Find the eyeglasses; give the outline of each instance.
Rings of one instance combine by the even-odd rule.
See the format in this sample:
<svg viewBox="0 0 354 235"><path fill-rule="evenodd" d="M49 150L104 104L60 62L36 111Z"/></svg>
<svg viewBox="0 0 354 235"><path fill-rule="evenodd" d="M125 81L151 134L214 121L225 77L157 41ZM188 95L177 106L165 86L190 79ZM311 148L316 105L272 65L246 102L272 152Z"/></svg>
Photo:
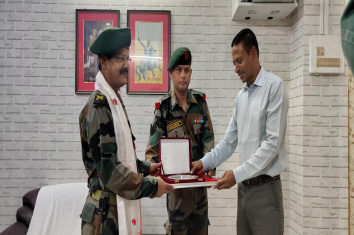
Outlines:
<svg viewBox="0 0 354 235"><path fill-rule="evenodd" d="M177 68L173 70L176 72L177 76L178 75L182 73L183 70L185 74L189 74L191 71L191 69L189 68L181 69L183 68Z"/></svg>
<svg viewBox="0 0 354 235"><path fill-rule="evenodd" d="M114 57L119 61L117 62L122 63L127 62L125 61L131 62L131 58L129 56L127 57L121 55L118 55Z"/></svg>

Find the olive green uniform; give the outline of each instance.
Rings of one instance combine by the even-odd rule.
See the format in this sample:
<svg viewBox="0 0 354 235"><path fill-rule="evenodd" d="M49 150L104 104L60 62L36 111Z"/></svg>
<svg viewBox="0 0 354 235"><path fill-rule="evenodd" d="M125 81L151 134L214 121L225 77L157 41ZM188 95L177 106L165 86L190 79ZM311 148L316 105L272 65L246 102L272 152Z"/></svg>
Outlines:
<svg viewBox="0 0 354 235"><path fill-rule="evenodd" d="M154 117L150 130L149 142L145 153L146 159L152 162L159 162L159 137L165 136L170 137L190 137L192 150L192 161L199 160L214 147L214 135L208 107L205 98L205 94L189 89L187 97L187 107L185 112L179 104L176 96L173 91L164 96L158 104L155 110ZM173 234L207 234L208 226L208 206L207 191L205 187L196 188L176 189L167 196L167 207L169 218L166 224L166 228L167 234L171 234L171 229L173 229Z"/></svg>
<svg viewBox="0 0 354 235"><path fill-rule="evenodd" d="M81 215L82 221L82 234L118 234L117 210L115 196L118 195L123 198L128 199L138 199L144 197L154 197L157 192L157 181L155 177L145 177L149 172L151 163L146 162L142 162L137 159L137 167L140 174L133 172L117 160L116 154L117 150L116 137L114 132L113 119L111 111L106 97L100 92L96 90L90 96L80 115L80 131L82 151L82 158L88 177L88 182L89 192ZM125 107L119 94L118 95L121 102L130 128L129 121ZM133 144L135 139L132 133Z"/></svg>

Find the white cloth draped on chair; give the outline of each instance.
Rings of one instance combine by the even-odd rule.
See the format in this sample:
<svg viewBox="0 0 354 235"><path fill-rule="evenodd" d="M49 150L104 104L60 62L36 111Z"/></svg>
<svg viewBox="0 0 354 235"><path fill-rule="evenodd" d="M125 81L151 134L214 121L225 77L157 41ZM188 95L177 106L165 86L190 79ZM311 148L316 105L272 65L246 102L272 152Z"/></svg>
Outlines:
<svg viewBox="0 0 354 235"><path fill-rule="evenodd" d="M68 183L66 184L62 184L45 186L40 189L36 202L33 214L27 235L61 235L65 234L70 235L81 235L81 220L80 215L85 202L88 191L87 184L85 183Z"/></svg>

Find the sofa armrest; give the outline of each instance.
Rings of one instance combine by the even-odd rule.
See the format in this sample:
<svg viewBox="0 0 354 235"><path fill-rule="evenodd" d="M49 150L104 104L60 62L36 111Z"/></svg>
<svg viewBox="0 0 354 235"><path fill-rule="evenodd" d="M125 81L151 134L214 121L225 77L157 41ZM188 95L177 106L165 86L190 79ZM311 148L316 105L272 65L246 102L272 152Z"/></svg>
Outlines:
<svg viewBox="0 0 354 235"><path fill-rule="evenodd" d="M24 223L28 228L31 221L31 219L33 215L33 209L26 205L24 205L17 210L16 215L16 221Z"/></svg>
<svg viewBox="0 0 354 235"><path fill-rule="evenodd" d="M28 227L24 224L21 222L16 222L10 226L0 233L0 235L26 235L28 230Z"/></svg>
<svg viewBox="0 0 354 235"><path fill-rule="evenodd" d="M28 228L32 218L35 205L40 188L37 188L26 193L23 197L23 206L18 209L16 213L16 222L0 233L0 235L26 235L28 230Z"/></svg>
<svg viewBox="0 0 354 235"><path fill-rule="evenodd" d="M33 190L32 190L26 193L23 197L23 205L25 205L29 206L32 210L34 209L37 198L40 188L38 188Z"/></svg>

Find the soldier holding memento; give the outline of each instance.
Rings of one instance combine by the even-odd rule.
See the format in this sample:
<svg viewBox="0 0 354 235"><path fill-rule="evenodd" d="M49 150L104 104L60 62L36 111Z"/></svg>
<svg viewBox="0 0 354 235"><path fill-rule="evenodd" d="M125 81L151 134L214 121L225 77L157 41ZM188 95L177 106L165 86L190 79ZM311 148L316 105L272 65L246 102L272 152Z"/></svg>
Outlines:
<svg viewBox="0 0 354 235"><path fill-rule="evenodd" d="M191 66L192 58L190 50L187 47L177 48L173 54L168 65L168 71L173 83L173 90L169 93L162 97L160 102L156 103L154 117L150 130L149 142L146 151L146 159L156 163L159 162L159 137L190 137L191 141L192 155L192 162L200 159L214 147L214 135L211 121L205 94L188 88L190 83L192 72ZM199 188L194 188L176 189L167 196L167 208L169 218L165 225L167 234L207 234L209 222L208 219L208 207L207 192L206 188L201 187ZM214 175L215 170L208 172L209 176Z"/></svg>

